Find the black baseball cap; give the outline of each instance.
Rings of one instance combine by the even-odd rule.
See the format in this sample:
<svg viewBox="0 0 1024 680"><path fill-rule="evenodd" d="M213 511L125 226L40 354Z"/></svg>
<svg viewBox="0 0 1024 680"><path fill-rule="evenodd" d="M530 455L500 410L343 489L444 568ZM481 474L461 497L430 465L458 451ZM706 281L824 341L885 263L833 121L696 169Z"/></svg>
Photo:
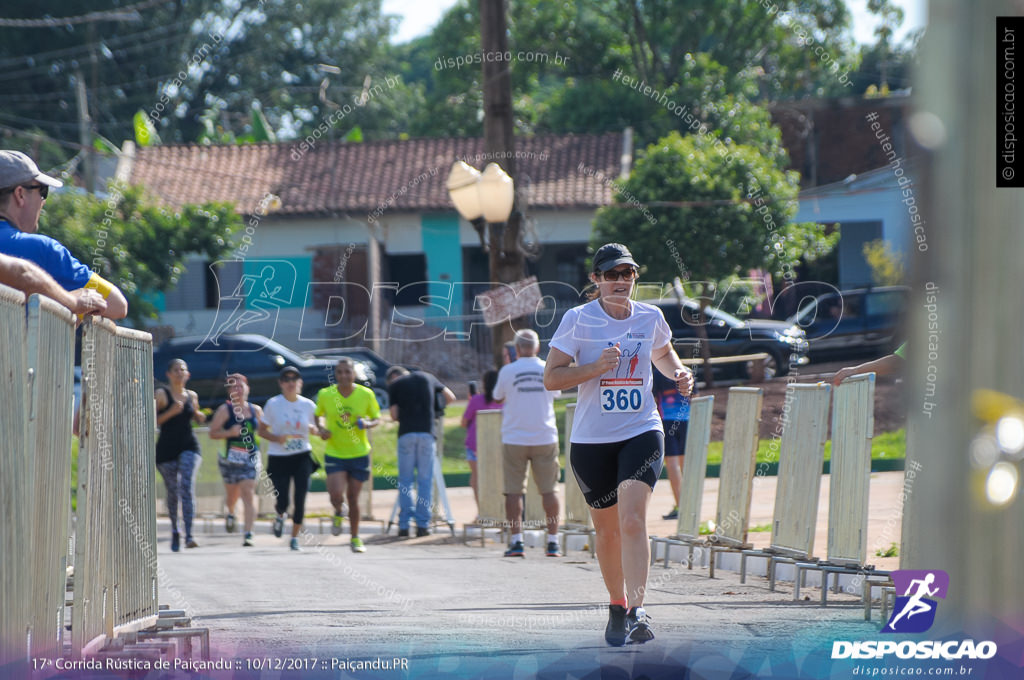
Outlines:
<svg viewBox="0 0 1024 680"><path fill-rule="evenodd" d="M628 264L635 268L639 268L627 247L618 243L608 243L599 248L595 254L593 260L593 265L594 271L604 272L622 264Z"/></svg>
<svg viewBox="0 0 1024 680"><path fill-rule="evenodd" d="M296 377L301 378L301 372L294 366L289 365L282 368L279 374L279 379L284 379L287 375L294 374Z"/></svg>

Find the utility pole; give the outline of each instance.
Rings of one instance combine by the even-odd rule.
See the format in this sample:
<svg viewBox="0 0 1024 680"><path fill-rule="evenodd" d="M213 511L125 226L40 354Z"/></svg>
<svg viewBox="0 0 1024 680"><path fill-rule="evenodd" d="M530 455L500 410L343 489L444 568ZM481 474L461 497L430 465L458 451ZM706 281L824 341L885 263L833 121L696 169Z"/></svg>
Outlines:
<svg viewBox="0 0 1024 680"><path fill-rule="evenodd" d="M502 60L489 61L486 57L482 62L484 106L484 128L485 152L489 158L500 159L500 165L513 180L517 180L514 156L514 127L509 62ZM488 224L489 248L489 270L492 284L518 282L525 276L524 257L519 247L521 219L517 201L507 222L503 224ZM481 47L485 55L509 52L504 0L480 0ZM509 323L492 327L494 365L501 366L502 345L513 337L513 325Z"/></svg>
<svg viewBox="0 0 1024 680"><path fill-rule="evenodd" d="M79 117L79 143L82 147L81 151L84 155L84 172L86 189L90 194L95 192L95 173L94 156L91 145L91 132L92 122L89 112L85 82L81 69L76 69L74 79Z"/></svg>

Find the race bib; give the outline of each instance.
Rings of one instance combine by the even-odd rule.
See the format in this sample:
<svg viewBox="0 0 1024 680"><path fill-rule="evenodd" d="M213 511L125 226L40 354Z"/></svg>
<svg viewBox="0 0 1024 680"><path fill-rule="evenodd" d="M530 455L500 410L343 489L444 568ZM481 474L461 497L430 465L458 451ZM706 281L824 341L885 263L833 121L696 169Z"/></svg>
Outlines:
<svg viewBox="0 0 1024 680"><path fill-rule="evenodd" d="M643 392L644 380L639 378L619 378L617 379L601 379L600 384L600 396L601 410L602 414L617 413L635 413L640 411L643 403Z"/></svg>
<svg viewBox="0 0 1024 680"><path fill-rule="evenodd" d="M252 457L250 451L242 447L230 446L228 449L226 458L228 463L234 465L249 465Z"/></svg>
<svg viewBox="0 0 1024 680"><path fill-rule="evenodd" d="M286 451L295 453L303 451L307 448L305 445L305 440L300 436L289 436L284 445Z"/></svg>

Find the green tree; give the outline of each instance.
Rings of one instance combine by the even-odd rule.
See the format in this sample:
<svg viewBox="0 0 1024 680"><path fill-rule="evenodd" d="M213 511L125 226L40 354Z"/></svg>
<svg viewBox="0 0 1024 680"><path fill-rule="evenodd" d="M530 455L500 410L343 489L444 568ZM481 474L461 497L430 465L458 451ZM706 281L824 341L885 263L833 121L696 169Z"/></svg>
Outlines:
<svg viewBox="0 0 1024 680"><path fill-rule="evenodd" d="M154 293L167 291L173 288L184 271L184 263L188 254L199 253L214 261L230 250L232 236L243 226L233 204L211 203L200 206L186 205L176 212L159 205L138 186L125 187L111 184L107 198L79 193L64 192L52 196L47 202L40 231L60 241L81 261L105 278L119 286L129 302L129 318L137 327L143 327L146 320L156 318L156 310L149 298Z"/></svg>
<svg viewBox="0 0 1024 680"><path fill-rule="evenodd" d="M615 197L612 204L599 210L595 221L594 244L613 241L626 243L646 269L645 277L654 281L671 281L677 276L691 279L704 308L713 297L711 283L760 267L788 280L801 257L813 259L830 251L838 240L838 234L827 236L822 226L812 223L793 223L799 186L797 173L780 169L780 165L760 148L701 134L684 137L675 131L648 147ZM705 377L712 379L709 350L701 318L698 328L705 360Z"/></svg>
<svg viewBox="0 0 1024 680"><path fill-rule="evenodd" d="M864 244L862 250L865 258L871 270L873 284L879 286L902 285L905 281L903 262L899 255L895 253L887 242L881 239L877 239Z"/></svg>
<svg viewBox="0 0 1024 680"><path fill-rule="evenodd" d="M714 114L704 110L710 102L720 102L727 96L756 101L851 93L838 79L836 74L856 68L858 54L849 36L850 14L843 0L783 0L774 3L692 0L653 3L636 0L608 0L600 3L552 0L524 0L509 4L508 13L511 52L518 57L519 51L547 53L547 61L512 60L509 65L518 124L523 132L599 132L633 126L640 144L650 143L673 130L684 130L686 124L662 104L612 78L618 72L644 82L703 119ZM444 57L479 55L479 21L476 0L460 0L446 15L430 35L398 49L407 82L424 85L425 107L415 112L410 126L414 135L480 135L480 65L445 68ZM436 68L424 68L424 60L433 60Z"/></svg>

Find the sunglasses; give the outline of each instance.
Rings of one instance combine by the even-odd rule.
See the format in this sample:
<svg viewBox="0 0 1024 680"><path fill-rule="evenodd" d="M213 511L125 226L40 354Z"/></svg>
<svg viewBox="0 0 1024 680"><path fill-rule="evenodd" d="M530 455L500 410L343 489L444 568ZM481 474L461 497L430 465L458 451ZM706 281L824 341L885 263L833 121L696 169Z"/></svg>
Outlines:
<svg viewBox="0 0 1024 680"><path fill-rule="evenodd" d="M637 271L631 268L624 270L610 270L602 273L603 279L605 281L612 282L621 280L624 281L631 281L637 278Z"/></svg>
<svg viewBox="0 0 1024 680"><path fill-rule="evenodd" d="M36 185L21 185L24 189L29 190L33 190L38 189L40 192L41 198L45 200L48 196L49 188L51 188L47 185L38 184Z"/></svg>
<svg viewBox="0 0 1024 680"><path fill-rule="evenodd" d="M301 379L299 376L293 375L288 375L279 379L281 383L295 382Z"/></svg>

